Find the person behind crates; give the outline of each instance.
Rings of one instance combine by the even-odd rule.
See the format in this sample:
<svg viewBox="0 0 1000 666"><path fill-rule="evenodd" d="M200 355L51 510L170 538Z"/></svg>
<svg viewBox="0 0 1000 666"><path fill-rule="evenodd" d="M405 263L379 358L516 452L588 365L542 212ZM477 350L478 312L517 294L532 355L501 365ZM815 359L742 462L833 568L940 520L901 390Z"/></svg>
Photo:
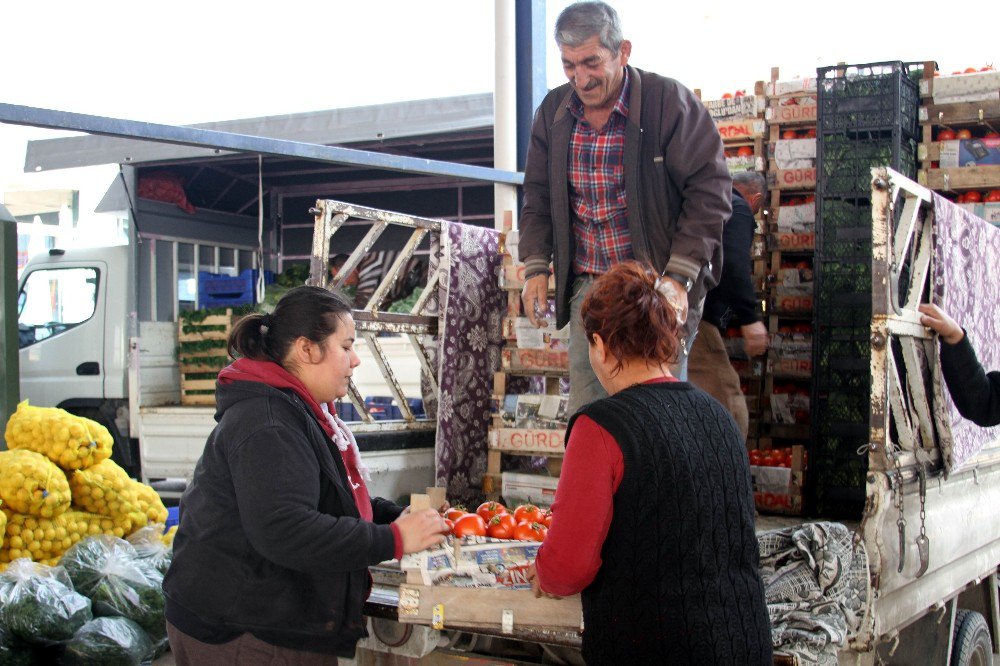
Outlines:
<svg viewBox="0 0 1000 666"><path fill-rule="evenodd" d="M367 302L367 296L363 294L359 294L360 274L359 270L356 266L340 286L340 291L350 299L355 308L362 308ZM334 256L328 263L329 278L331 283L338 275L341 269L348 259L349 255L341 253Z"/></svg>
<svg viewBox="0 0 1000 666"><path fill-rule="evenodd" d="M922 304L917 308L921 312L920 323L938 333L940 338L940 359L943 376L953 401L961 416L983 427L1000 426L1000 370L987 373L980 363L964 329L936 304Z"/></svg>
<svg viewBox="0 0 1000 666"><path fill-rule="evenodd" d="M688 379L716 399L731 413L745 439L748 432L749 421L747 404L741 389L739 376L731 364L722 336L733 316L739 321L746 354L751 358L765 352L768 346L767 330L761 319L759 299L755 295L752 277L752 246L756 223L754 217L762 210L766 189L766 181L761 174L754 172L743 172L733 175L732 214L726 223L723 234L723 257L722 275L719 284L707 293L702 317L689 359Z"/></svg>
<svg viewBox="0 0 1000 666"><path fill-rule="evenodd" d="M412 513L387 500L369 497L364 467L353 435L329 404L344 395L359 359L354 349L355 327L346 298L316 286L293 288L279 300L273 314L250 314L236 323L227 343L237 359L218 374L216 425L210 436L183 497L172 562L164 580L169 641L177 664L335 664L338 656L353 657L357 640L366 635L362 607L372 585L367 566L427 548L443 540L444 522L434 509Z"/></svg>
<svg viewBox="0 0 1000 666"><path fill-rule="evenodd" d="M744 442L730 414L705 392L672 376L670 366L678 353L680 327L675 309L658 287L663 278L649 265L631 261L617 264L595 281L580 309L593 370L609 396L584 406L568 422L565 456L552 510L554 520L528 575L536 592L559 596L582 593L584 629L581 648L587 664L772 664L771 633L758 561L750 470Z"/></svg>
<svg viewBox="0 0 1000 666"><path fill-rule="evenodd" d="M705 291L719 280L723 223L730 215L731 183L717 126L700 100L679 82L628 65L632 44L624 38L616 10L602 2L578 2L564 9L556 21L555 36L568 82L549 92L535 113L527 155L518 249L526 268L522 299L527 317L537 326L545 325L538 315L547 311L547 290L550 261L555 271L557 329L572 321L570 344L570 411L605 395L587 361L587 343L578 326L580 304L595 279L614 265L633 258L651 262L664 277L663 286L687 320L683 336L689 343L696 331ZM678 374L684 378L688 347L679 355Z"/></svg>

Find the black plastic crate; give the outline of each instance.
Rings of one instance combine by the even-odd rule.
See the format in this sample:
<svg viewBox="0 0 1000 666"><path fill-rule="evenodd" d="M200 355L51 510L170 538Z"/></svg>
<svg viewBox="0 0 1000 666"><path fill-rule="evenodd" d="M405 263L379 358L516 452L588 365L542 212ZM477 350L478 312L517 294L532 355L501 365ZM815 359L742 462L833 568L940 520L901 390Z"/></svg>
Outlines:
<svg viewBox="0 0 1000 666"><path fill-rule="evenodd" d="M828 366L814 365L814 394L818 400L824 393L833 392L863 392L866 396L870 396L870 387L871 383L869 359L856 359L849 363L839 363L840 359L833 359ZM817 418L821 415L817 414Z"/></svg>
<svg viewBox="0 0 1000 666"><path fill-rule="evenodd" d="M807 473L807 511L828 518L860 518L865 503L865 482L868 466L867 456L857 453L864 443L853 437L828 437L821 439L813 437L809 455L809 465Z"/></svg>
<svg viewBox="0 0 1000 666"><path fill-rule="evenodd" d="M869 422L870 396L860 391L829 391L818 393L817 402L812 408L817 420L818 433L821 437L834 436L867 436L867 430Z"/></svg>
<svg viewBox="0 0 1000 666"><path fill-rule="evenodd" d="M912 137L895 135L875 136L863 131L860 135L850 136L845 133L821 136L818 141L817 154L817 190L819 199L838 198L866 198L871 196L871 168L887 166L911 178L915 177L917 161L917 141Z"/></svg>
<svg viewBox="0 0 1000 666"><path fill-rule="evenodd" d="M892 61L879 63L825 67L817 69L818 130L823 133L845 129L875 129L898 128L915 137L918 131L919 86L922 64Z"/></svg>

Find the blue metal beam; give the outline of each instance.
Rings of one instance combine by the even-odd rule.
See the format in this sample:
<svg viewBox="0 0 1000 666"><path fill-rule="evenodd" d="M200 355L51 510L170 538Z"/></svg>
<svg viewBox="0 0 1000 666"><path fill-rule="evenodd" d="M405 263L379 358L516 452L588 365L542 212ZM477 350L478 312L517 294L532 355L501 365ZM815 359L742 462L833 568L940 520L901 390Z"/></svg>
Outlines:
<svg viewBox="0 0 1000 666"><path fill-rule="evenodd" d="M446 176L470 180L521 186L523 182L523 174L478 166L314 144L195 128L143 122L0 103L0 122L101 135L143 140L252 154L270 155L422 174Z"/></svg>

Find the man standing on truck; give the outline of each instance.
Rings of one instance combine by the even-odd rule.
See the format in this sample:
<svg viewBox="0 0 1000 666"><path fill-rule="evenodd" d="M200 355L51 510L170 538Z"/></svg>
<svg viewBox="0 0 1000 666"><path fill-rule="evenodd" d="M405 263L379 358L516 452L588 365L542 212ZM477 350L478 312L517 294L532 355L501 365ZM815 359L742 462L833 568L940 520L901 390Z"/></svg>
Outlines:
<svg viewBox="0 0 1000 666"><path fill-rule="evenodd" d="M628 65L632 44L623 38L618 13L604 2L578 2L563 10L556 22L555 36L568 82L550 92L535 113L527 157L518 249L527 269L522 298L527 315L535 326L546 309L550 260L555 270L557 328L571 321L569 411L606 395L589 365L588 346L579 317L580 305L594 280L614 265L630 259L649 260L664 277L664 290L686 323L677 368L680 379L686 376L686 353L696 331L706 290L718 282L722 268L721 243L723 224L731 212L731 184L717 127L698 98L679 82Z"/></svg>
<svg viewBox="0 0 1000 666"><path fill-rule="evenodd" d="M741 389L739 376L731 364L720 332L727 328L732 317L738 319L747 357L754 357L765 352L768 345L767 329L761 320L759 301L756 297L752 279L751 254L756 223L754 217L762 209L766 184L764 177L755 171L734 174L732 198L733 214L726 223L723 237L724 259L721 281L706 296L702 319L698 327L698 333L691 350L689 376L691 382L711 395L731 413L745 440L748 432L749 422L747 404Z"/></svg>

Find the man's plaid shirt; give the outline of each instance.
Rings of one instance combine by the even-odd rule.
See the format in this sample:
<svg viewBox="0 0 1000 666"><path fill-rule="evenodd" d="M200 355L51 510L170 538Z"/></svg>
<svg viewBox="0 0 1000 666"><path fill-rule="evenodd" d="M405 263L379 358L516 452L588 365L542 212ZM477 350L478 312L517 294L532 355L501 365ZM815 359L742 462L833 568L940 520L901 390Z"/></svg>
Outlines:
<svg viewBox="0 0 1000 666"><path fill-rule="evenodd" d="M626 69L622 91L604 128L594 128L584 120L584 105L574 92L567 107L576 120L570 141L568 172L574 238L576 243L574 269L576 274L604 274L613 265L633 258L627 216L627 203L623 163L630 83Z"/></svg>

